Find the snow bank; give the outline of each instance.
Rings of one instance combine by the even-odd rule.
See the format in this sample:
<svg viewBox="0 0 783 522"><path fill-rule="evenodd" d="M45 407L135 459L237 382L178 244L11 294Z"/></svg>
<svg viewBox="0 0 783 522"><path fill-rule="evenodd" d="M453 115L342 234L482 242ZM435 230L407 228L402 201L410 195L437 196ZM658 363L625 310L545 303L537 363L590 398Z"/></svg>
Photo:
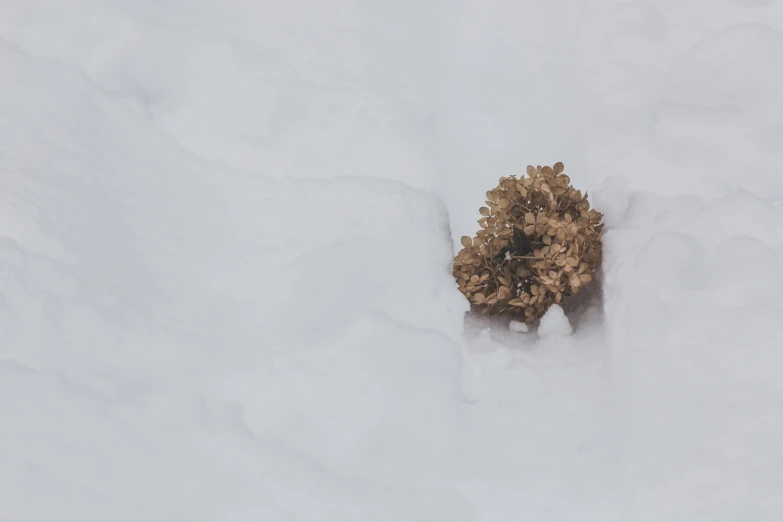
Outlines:
<svg viewBox="0 0 783 522"><path fill-rule="evenodd" d="M777 406L783 395L776 369L783 363L778 334L783 315L783 278L778 252L783 241L783 212L745 193L708 201L692 199L659 215L647 212L648 227L620 227L607 236L606 295L608 334L612 348L627 482L625 494L627 520L709 520L715 512L727 517L775 521L783 506L774 492L783 479L783 473L771 463L783 457L777 440L783 429Z"/></svg>
<svg viewBox="0 0 783 522"><path fill-rule="evenodd" d="M604 292L606 334L611 353L616 402L618 462L622 465L622 488L618 491L619 521L779 519L783 509L776 491L783 481L777 462L782 456L777 442L783 430L775 404L783 398L775 368L780 367L781 269L783 215L775 204L781 198L783 153L779 119L783 74L769 63L780 61L783 12L775 2L606 2L589 16L581 50L592 71L593 104L587 114L595 129L586 138L587 162L597 206L605 210L610 230L606 238Z"/></svg>
<svg viewBox="0 0 783 522"><path fill-rule="evenodd" d="M780 520L780 424L779 344L783 288L781 90L781 6L765 0L548 2L495 0L488 3L376 2L298 0L284 5L228 1L29 0L0 2L0 446L0 519L25 522L72 521L486 521L637 521ZM560 160L607 218L606 267L598 285L553 312L534 336L511 331L508 322L470 317L450 275L453 237L473 233L484 190L528 164Z"/></svg>
<svg viewBox="0 0 783 522"><path fill-rule="evenodd" d="M11 520L232 520L305 518L401 520L468 519L459 496L437 487L416 489L384 480L383 469L397 467L407 477L451 448L443 442L453 433L461 379L460 335L465 304L450 275L451 244L446 213L437 198L399 183L368 179L281 182L233 171L190 154L132 107L105 95L73 68L1 44L0 119L2 219L0 225L0 329L3 333L0 456L0 518Z"/></svg>
<svg viewBox="0 0 783 522"><path fill-rule="evenodd" d="M434 188L434 160L427 131L431 113L430 93L422 73L433 61L426 48L433 8L408 1L397 6L341 0L324 5L306 0L275 6L230 0L217 5L210 2L172 1L77 0L65 4L57 0L32 0L28 2L4 2L0 19L0 34L33 55L55 58L78 68L102 89L136 107L140 113L196 154L245 170L260 171L274 178L368 176L400 180L417 187Z"/></svg>
<svg viewBox="0 0 783 522"><path fill-rule="evenodd" d="M587 163L593 183L619 174L625 177L632 189L651 190L664 195L695 194L719 196L741 188L761 197L780 199L783 193L781 125L779 119L783 74L769 63L778 63L783 55L783 12L776 3L732 2L710 3L697 1L673 3L643 1L614 3L612 9L597 9L586 23L593 29L582 34L582 51L594 93L586 116L594 129L584 137Z"/></svg>

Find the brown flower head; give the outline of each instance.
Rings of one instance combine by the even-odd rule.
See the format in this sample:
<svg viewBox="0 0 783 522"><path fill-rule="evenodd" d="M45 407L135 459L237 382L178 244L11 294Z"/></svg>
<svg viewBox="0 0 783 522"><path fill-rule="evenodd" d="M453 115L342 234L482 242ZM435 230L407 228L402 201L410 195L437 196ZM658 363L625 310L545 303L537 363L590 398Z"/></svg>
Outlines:
<svg viewBox="0 0 783 522"><path fill-rule="evenodd" d="M503 314L514 315L529 324L542 317L549 307L576 293L591 281L602 260L602 214L591 208L586 195L572 186L561 162L552 167L527 167L527 175L500 178L498 186L487 193L487 206L479 208L481 228L474 238L462 237L463 247L455 259L453 272L461 291L481 314L498 315Z"/></svg>

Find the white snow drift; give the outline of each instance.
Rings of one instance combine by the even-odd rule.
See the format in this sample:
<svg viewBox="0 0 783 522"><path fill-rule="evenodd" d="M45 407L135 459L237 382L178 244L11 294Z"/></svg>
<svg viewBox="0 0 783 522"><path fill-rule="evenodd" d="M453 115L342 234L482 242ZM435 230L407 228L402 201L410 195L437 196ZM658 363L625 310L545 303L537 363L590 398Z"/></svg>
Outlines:
<svg viewBox="0 0 783 522"><path fill-rule="evenodd" d="M0 520L17 522L192 521L650 522L777 521L783 517L783 462L779 339L783 322L783 128L783 73L773 66L783 54L783 10L772 1L582 1L398 2L249 2L81 0L0 0ZM605 269L592 289L549 313L537 331L470 315L451 277L453 238L474 233L476 210L498 177L521 172L526 164L561 161L606 217Z"/></svg>

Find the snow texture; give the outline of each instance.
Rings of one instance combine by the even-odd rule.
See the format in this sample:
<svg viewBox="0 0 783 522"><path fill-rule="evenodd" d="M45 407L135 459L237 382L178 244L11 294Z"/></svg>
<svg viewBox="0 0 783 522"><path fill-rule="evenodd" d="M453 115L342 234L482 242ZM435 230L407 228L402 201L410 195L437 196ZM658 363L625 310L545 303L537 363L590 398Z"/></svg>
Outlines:
<svg viewBox="0 0 783 522"><path fill-rule="evenodd" d="M555 304L550 307L540 321L538 329L538 335L543 339L554 337L572 335L573 329L561 306Z"/></svg>
<svg viewBox="0 0 783 522"><path fill-rule="evenodd" d="M287 3L189 0L0 0L0 521L19 522L268 522L573 522L777 522L783 518L783 382L780 378L783 309L783 70L783 6L771 0L661 0L381 2L295 0ZM502 176L563 160L574 184L586 191L607 222L604 269L587 289L545 315L534 336L507 319L475 317L453 281L450 267L460 236L473 234L484 193Z"/></svg>
<svg viewBox="0 0 783 522"><path fill-rule="evenodd" d="M527 333L529 330L529 326L525 323L520 321L514 320L510 320L509 327L510 331L518 333Z"/></svg>

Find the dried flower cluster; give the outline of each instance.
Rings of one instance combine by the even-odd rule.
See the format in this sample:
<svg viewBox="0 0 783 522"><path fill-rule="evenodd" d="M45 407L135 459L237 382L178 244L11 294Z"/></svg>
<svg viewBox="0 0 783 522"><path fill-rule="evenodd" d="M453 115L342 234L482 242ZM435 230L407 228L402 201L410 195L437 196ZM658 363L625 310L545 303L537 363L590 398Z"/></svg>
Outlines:
<svg viewBox="0 0 783 522"><path fill-rule="evenodd" d="M550 306L577 292L591 281L595 270L600 266L602 258L601 238L603 233L602 214L591 208L586 195L572 187L561 162L551 167L527 167L527 175L518 179L514 176L501 178L497 187L486 193L488 207L480 207L480 229L474 239L462 237L463 248L455 258L454 275L462 292L470 301L474 309L489 315L509 314L518 317L529 324L542 317Z"/></svg>

